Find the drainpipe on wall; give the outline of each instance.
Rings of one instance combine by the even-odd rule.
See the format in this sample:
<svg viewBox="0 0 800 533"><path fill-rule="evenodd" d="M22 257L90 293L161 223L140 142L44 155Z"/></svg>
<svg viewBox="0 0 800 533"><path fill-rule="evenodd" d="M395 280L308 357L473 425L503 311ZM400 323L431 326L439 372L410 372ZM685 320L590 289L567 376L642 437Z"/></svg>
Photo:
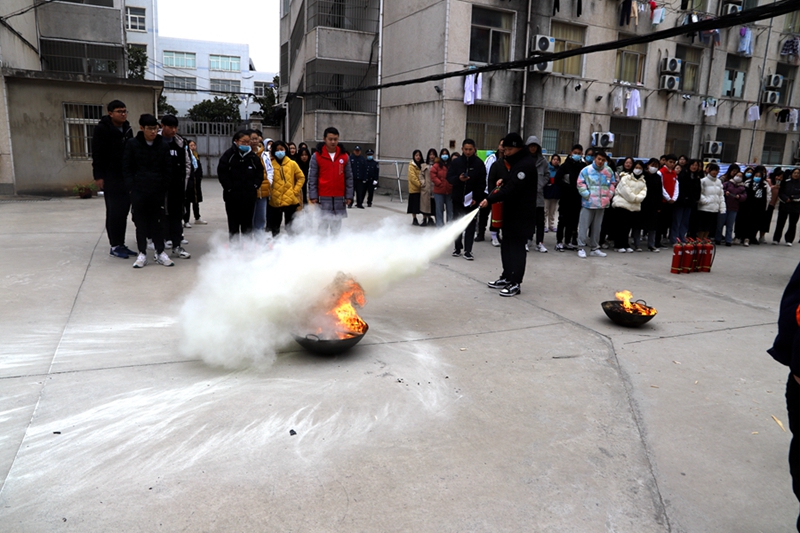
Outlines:
<svg viewBox="0 0 800 533"><path fill-rule="evenodd" d="M159 79L158 72L158 63L156 59L158 57L157 48L157 37L158 29L157 21L156 0L151 0L151 8L153 16L153 56L152 60L154 77L155 81Z"/></svg>
<svg viewBox="0 0 800 533"><path fill-rule="evenodd" d="M768 52L769 52L769 46L773 24L773 18L770 18L770 23L766 42L766 46L764 50L764 56L761 68L759 90L759 96L763 95L765 70ZM751 139L747 162L748 166L752 161L752 155L756 131L756 127L759 121L754 121L751 135ZM759 162L763 165L763 161ZM763 148L762 150L762 156L763 154Z"/></svg>
<svg viewBox="0 0 800 533"><path fill-rule="evenodd" d="M448 50L449 46L449 33L450 11L450 0L446 0L446 7L445 33L444 37L445 41L444 46L443 69L443 73L447 73ZM445 98L448 80L447 78L442 81L442 92L440 96L441 102L441 112L440 135L440 150L445 147L444 142L445 114Z"/></svg>
<svg viewBox="0 0 800 533"><path fill-rule="evenodd" d="M380 0L379 17L378 55L377 72L377 83L379 86L382 82L382 51L383 31L384 9L384 1ZM377 94L376 123L376 131L375 152L380 159L380 142L381 120L381 98L382 94L381 89L378 89Z"/></svg>
<svg viewBox="0 0 800 533"><path fill-rule="evenodd" d="M520 130L520 135L524 130L526 110L527 92L528 77L529 75L528 68L524 68L521 105ZM524 48L525 57L527 57L530 40L531 15L532 9L531 0L528 0L526 30L526 38Z"/></svg>

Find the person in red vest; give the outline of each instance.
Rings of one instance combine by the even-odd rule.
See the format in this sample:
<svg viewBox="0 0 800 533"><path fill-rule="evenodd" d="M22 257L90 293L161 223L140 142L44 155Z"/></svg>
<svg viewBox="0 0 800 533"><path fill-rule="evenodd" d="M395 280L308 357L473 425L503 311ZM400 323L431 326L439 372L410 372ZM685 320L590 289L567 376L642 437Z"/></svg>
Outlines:
<svg viewBox="0 0 800 533"><path fill-rule="evenodd" d="M310 203L319 205L322 213L321 231L324 235L330 230L331 234L337 233L341 227L341 219L347 216L347 208L352 204L354 193L354 184L353 175L349 158L338 145L339 137L339 131L333 127L329 127L324 132L324 144L321 149L314 154L310 160L308 182L308 197Z"/></svg>
<svg viewBox="0 0 800 533"><path fill-rule="evenodd" d="M676 227L673 223L674 204L679 195L679 184L677 179L678 175L675 169L678 159L674 154L665 155L666 163L658 172L661 177L662 183L662 193L663 201L661 214L662 216L662 227L665 233L667 228ZM671 244L675 244L678 235L670 231L669 239Z"/></svg>

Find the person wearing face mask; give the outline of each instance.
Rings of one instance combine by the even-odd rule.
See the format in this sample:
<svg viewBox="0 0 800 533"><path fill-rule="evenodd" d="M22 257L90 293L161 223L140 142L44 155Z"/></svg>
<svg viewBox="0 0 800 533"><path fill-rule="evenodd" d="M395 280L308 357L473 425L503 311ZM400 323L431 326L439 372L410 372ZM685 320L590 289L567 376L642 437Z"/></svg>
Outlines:
<svg viewBox="0 0 800 533"><path fill-rule="evenodd" d="M741 204L736 224L736 234L743 246L748 247L752 244L758 245L758 230L771 198L771 192L767 183L764 178L767 172L763 165L754 168L746 167L744 175L744 185L747 196L747 201Z"/></svg>
<svg viewBox="0 0 800 533"><path fill-rule="evenodd" d="M560 189L555 184L555 177L561 164L561 160L560 156L556 154L551 157L548 167L549 175L549 180L543 189L543 193L545 204L545 233L557 231L555 220L556 213L558 209Z"/></svg>
<svg viewBox="0 0 800 533"><path fill-rule="evenodd" d="M600 250L598 239L605 210L609 205L614 194L616 183L614 172L606 164L608 157L604 152L598 151L592 164L584 168L579 174L576 185L579 193L582 198L582 207L580 212L578 234L578 258L584 258L588 257L584 248L589 245L591 250L589 255L604 258L607 254Z"/></svg>
<svg viewBox="0 0 800 533"><path fill-rule="evenodd" d="M163 115L161 119L161 136L169 146L171 159L171 178L166 193L164 224L164 232L167 247L172 247L173 255L182 259L189 259L192 255L182 247L183 233L183 211L187 185L193 171L187 142L178 134L179 119L172 115Z"/></svg>
<svg viewBox="0 0 800 533"><path fill-rule="evenodd" d="M421 198L421 193L423 186L423 182L429 175L427 164L424 162L421 150L413 150L411 163L409 163L407 176L408 186L408 203L407 214L412 214L412 225L416 226L420 225L416 215L422 213ZM422 225L427 226L426 219L426 215Z"/></svg>
<svg viewBox="0 0 800 533"><path fill-rule="evenodd" d="M671 227L673 221L674 205L678 198L680 187L675 170L678 158L673 154L665 155L666 163L658 170L662 180L662 194L663 200L659 225L659 235L663 237ZM675 245L676 239L676 235L670 234L670 243Z"/></svg>
<svg viewBox="0 0 800 533"><path fill-rule="evenodd" d="M682 242L686 242L687 235L689 232L690 223L701 195L702 162L695 159L686 164L678 176L678 189L679 193L674 205L673 220L670 232L674 237Z"/></svg>
<svg viewBox="0 0 800 533"><path fill-rule="evenodd" d="M479 211L475 238L475 242L481 242L485 240L485 232L488 225L489 227L489 221L491 209L486 208ZM488 177L495 162L502 159L503 151L503 139L500 140L496 151L487 155L484 162L488 179ZM489 186L485 192L487 194L493 190L491 186Z"/></svg>
<svg viewBox="0 0 800 533"><path fill-rule="evenodd" d="M640 219L642 230L647 235L648 249L652 252L657 253L661 250L657 245L656 239L658 223L663 199L661 187L661 178L658 173L659 165L659 159L651 158L647 163L643 173L646 186L646 196L641 205Z"/></svg>
<svg viewBox="0 0 800 533"><path fill-rule="evenodd" d="M743 183L744 175L740 172L731 179L722 184L725 200L726 208L725 213L720 213L718 217L716 240L716 245L721 243L724 228L725 242L725 246L732 246L734 226L741 203L747 200L747 194Z"/></svg>
<svg viewBox="0 0 800 533"><path fill-rule="evenodd" d="M526 142L528 149L534 160L537 169L538 183L537 192L536 215L535 250L542 253L547 253L547 250L543 243L545 224L545 201L543 191L544 187L549 183L550 179L547 159L543 155L539 139L535 136L530 136Z"/></svg>
<svg viewBox="0 0 800 533"><path fill-rule="evenodd" d="M647 186L644 177L644 164L637 161L630 170L623 168L619 174L619 183L616 188L612 203L615 216L614 235L612 235L615 245L616 251L620 253L631 253L635 250L629 246L629 235L633 229L633 243L636 250L641 252L640 243L640 224L641 204L647 196Z"/></svg>
<svg viewBox="0 0 800 533"><path fill-rule="evenodd" d="M250 146L253 153L261 159L265 173L261 186L257 192L256 204L254 208L253 221L252 226L255 231L264 231L268 229L269 211L269 202L270 186L272 182L273 176L272 166L270 160L270 153L264 148L261 135L258 130L246 130L246 133L250 135Z"/></svg>
<svg viewBox="0 0 800 533"><path fill-rule="evenodd" d="M367 195L367 207L372 207L374 192L378 185L379 175L379 165L374 156L374 150L368 149L366 152L366 163L367 185L366 189Z"/></svg>
<svg viewBox="0 0 800 533"><path fill-rule="evenodd" d="M363 201L366 195L367 185L366 159L362 154L360 145L358 145L354 147L353 152L350 157L350 162L353 174L354 185L356 197L356 208L364 210Z"/></svg>
<svg viewBox="0 0 800 533"><path fill-rule="evenodd" d="M779 191L784 175L784 171L778 166L767 179L768 186L770 190L770 200L766 211L760 223L759 230L760 231L759 244L766 244L766 237L769 233L775 207L779 200Z"/></svg>
<svg viewBox="0 0 800 533"><path fill-rule="evenodd" d="M442 148L434 165L431 169L430 175L433 186L435 209L435 217L436 227L443 227L445 223L445 211L447 214L447 222L453 221L452 186L447 179L447 174L449 163L450 154L446 148Z"/></svg>
<svg viewBox="0 0 800 533"><path fill-rule="evenodd" d="M786 246L791 246L795 237L797 224L800 217L800 168L787 169L784 174L784 178L779 191L779 198L780 202L778 210L778 217L776 223L776 228L773 237L773 244L777 245L780 241L781 234L788 218L789 225L784 236ZM785 179L787 175L790 179Z"/></svg>
<svg viewBox="0 0 800 533"><path fill-rule="evenodd" d="M700 198L697 205L698 213L698 238L704 239L716 236L717 221L719 217L725 214L726 208L725 197L721 181L718 177L720 170L719 166L713 163L708 165L707 169L707 176L701 180L701 191Z"/></svg>
<svg viewBox="0 0 800 533"><path fill-rule="evenodd" d="M302 188L305 181L305 177L297 163L289 157L287 144L282 141L278 140L273 142L271 150L271 164L273 168L273 179L270 189L269 201L270 205L270 216L269 227L274 237L280 233L281 222L285 220L286 229L290 230L294 215L297 211L302 198Z"/></svg>
<svg viewBox="0 0 800 533"><path fill-rule="evenodd" d="M218 178L223 189L223 197L227 217L230 240L252 233L252 225L258 189L262 187L265 177L265 169L262 161L252 150L250 144L250 136L244 131L237 131L233 137L233 145L220 158L217 170Z"/></svg>
<svg viewBox="0 0 800 533"><path fill-rule="evenodd" d="M578 176L586 165L583 153L583 147L579 144L575 144L572 149L569 156L556 172L555 183L559 190L559 196L558 219L556 235L557 240L556 251L577 250L577 233L581 204L581 198L576 185ZM593 156L593 148L588 148L586 157L591 160Z"/></svg>

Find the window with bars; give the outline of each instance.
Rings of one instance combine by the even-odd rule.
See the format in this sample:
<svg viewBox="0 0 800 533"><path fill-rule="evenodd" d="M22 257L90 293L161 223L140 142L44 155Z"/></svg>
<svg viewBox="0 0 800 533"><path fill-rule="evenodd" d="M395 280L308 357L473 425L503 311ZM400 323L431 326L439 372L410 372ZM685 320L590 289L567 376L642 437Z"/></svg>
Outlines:
<svg viewBox="0 0 800 533"><path fill-rule="evenodd" d="M216 79L210 79L210 91L218 93L240 93L241 91L240 80Z"/></svg>
<svg viewBox="0 0 800 533"><path fill-rule="evenodd" d="M727 163L733 163L737 161L738 155L741 131L739 129L729 128L718 128L716 135L715 140L723 143L723 148L720 157L720 161Z"/></svg>
<svg viewBox="0 0 800 533"><path fill-rule="evenodd" d="M289 83L289 63L288 65L289 57L288 51L289 49L289 43L287 42L282 44L280 48L280 75L279 77L283 85Z"/></svg>
<svg viewBox="0 0 800 533"><path fill-rule="evenodd" d="M742 10L747 10L752 9L758 7L759 3L759 0L743 0L742 5Z"/></svg>
<svg viewBox="0 0 800 533"><path fill-rule="evenodd" d="M681 85L681 90L688 93L697 93L699 89L699 76L703 52L703 50L698 48L689 47L681 45L677 45L676 50L676 57L682 60L680 77Z"/></svg>
<svg viewBox="0 0 800 533"><path fill-rule="evenodd" d="M647 44L638 44L624 47L617 50L616 67L616 80L637 84L638 83L643 83L645 66L647 55ZM636 36L621 33L617 36L619 40L629 39Z"/></svg>
<svg viewBox="0 0 800 533"><path fill-rule="evenodd" d="M569 153L573 145L577 143L580 129L580 114L549 111L545 111L544 126L542 138L542 147L545 152L549 154L556 154Z"/></svg>
<svg viewBox="0 0 800 533"><path fill-rule="evenodd" d="M163 66L167 67L184 68L196 69L196 54L194 53L174 51L163 51Z"/></svg>
<svg viewBox="0 0 800 533"><path fill-rule="evenodd" d="M688 0L681 3L681 7L685 6L685 10L689 11L702 12L706 12L708 0Z"/></svg>
<svg viewBox="0 0 800 533"><path fill-rule="evenodd" d="M729 53L726 59L726 64L725 77L723 87L723 96L735 98L743 98L746 78L750 59Z"/></svg>
<svg viewBox="0 0 800 533"><path fill-rule="evenodd" d="M509 125L510 108L505 106L495 106L489 105L477 104L467 107L466 130L465 137L473 139L476 143L476 149L481 150L495 150L499 141L507 134Z"/></svg>
<svg viewBox="0 0 800 533"><path fill-rule="evenodd" d="M168 90L179 91L196 91L196 78L191 77L164 76L164 88Z"/></svg>
<svg viewBox="0 0 800 533"><path fill-rule="evenodd" d="M104 76L123 77L124 54L122 46L103 45L48 39L40 39L40 46L42 70L49 71L84 74L98 76Z"/></svg>
<svg viewBox="0 0 800 533"><path fill-rule="evenodd" d="M796 11L794 12L788 13L785 17L784 31L788 33L800 33L800 11Z"/></svg>
<svg viewBox="0 0 800 533"><path fill-rule="evenodd" d="M551 37L555 38L555 53L572 50L582 47L585 41L585 27L554 21L551 24ZM582 56L576 56L553 62L553 72L569 75L582 76Z"/></svg>
<svg viewBox="0 0 800 533"><path fill-rule="evenodd" d="M688 124L672 123L668 123L667 128L667 132L664 151L665 154L684 155L691 159L692 149L692 142L694 131L694 127Z"/></svg>
<svg viewBox="0 0 800 533"><path fill-rule="evenodd" d="M266 95L268 88L269 83L263 82L254 82L254 95L257 97L262 97Z"/></svg>
<svg viewBox="0 0 800 533"><path fill-rule="evenodd" d="M610 130L615 136L613 152L617 157L637 157L639 152L639 143L641 127L641 121L637 120L618 117L611 117L610 124Z"/></svg>
<svg viewBox="0 0 800 533"><path fill-rule="evenodd" d="M361 63L316 59L306 63L306 91L341 91L325 95L307 96L306 111L325 110L375 113L377 109L377 93L373 91L356 93L348 90L377 84L377 67L366 63Z"/></svg>
<svg viewBox="0 0 800 533"><path fill-rule="evenodd" d="M473 5L472 10L470 49L470 61L481 63L498 63L510 61L511 33L513 22L513 13L487 9Z"/></svg>
<svg viewBox="0 0 800 533"><path fill-rule="evenodd" d="M776 69L775 73L784 77L783 84L779 90L780 94L779 105L790 106L792 101L794 85L797 75L798 67L783 63L778 63Z"/></svg>
<svg viewBox="0 0 800 533"><path fill-rule="evenodd" d="M783 160L784 150L786 143L786 134L768 132L765 136L764 146L763 146L761 162L765 165L775 165L782 164Z"/></svg>
<svg viewBox="0 0 800 533"><path fill-rule="evenodd" d="M308 30L319 27L339 28L373 33L377 33L380 12L379 0L310 0L308 6Z"/></svg>
<svg viewBox="0 0 800 533"><path fill-rule="evenodd" d="M62 103L63 110L66 158L70 160L86 160L92 158L91 145L94 128L102 117L104 113L103 105L91 104Z"/></svg>
<svg viewBox="0 0 800 533"><path fill-rule="evenodd" d="M126 7L126 30L146 32L146 12L145 8L130 7Z"/></svg>
<svg viewBox="0 0 800 533"><path fill-rule="evenodd" d="M240 72L240 67L241 59L237 56L215 55L209 55L210 65L210 70L236 72Z"/></svg>

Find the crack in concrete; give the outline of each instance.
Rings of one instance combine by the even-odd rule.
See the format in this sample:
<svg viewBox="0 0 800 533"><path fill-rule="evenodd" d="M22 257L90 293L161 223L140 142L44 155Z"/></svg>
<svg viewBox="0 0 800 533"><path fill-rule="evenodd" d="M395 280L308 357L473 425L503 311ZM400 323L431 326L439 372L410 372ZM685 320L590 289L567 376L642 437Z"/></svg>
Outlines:
<svg viewBox="0 0 800 533"><path fill-rule="evenodd" d="M775 325L775 322L767 322L769 323L764 323L736 326L725 328L695 332L690 332L673 335L662 336L632 341L623 343L623 345L627 345L648 342L666 339L670 339L714 333L750 328Z"/></svg>

